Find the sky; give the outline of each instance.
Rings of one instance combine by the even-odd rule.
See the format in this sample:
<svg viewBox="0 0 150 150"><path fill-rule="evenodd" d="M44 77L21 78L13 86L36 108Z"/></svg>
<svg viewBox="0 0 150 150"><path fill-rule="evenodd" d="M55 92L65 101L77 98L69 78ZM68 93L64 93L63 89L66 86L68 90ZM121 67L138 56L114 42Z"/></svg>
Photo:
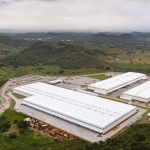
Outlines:
<svg viewBox="0 0 150 150"><path fill-rule="evenodd" d="M150 0L0 0L0 29L26 30L38 30L36 31L45 30L71 30L96 31L94 30L103 31L142 31L147 32L145 31L150 31Z"/></svg>

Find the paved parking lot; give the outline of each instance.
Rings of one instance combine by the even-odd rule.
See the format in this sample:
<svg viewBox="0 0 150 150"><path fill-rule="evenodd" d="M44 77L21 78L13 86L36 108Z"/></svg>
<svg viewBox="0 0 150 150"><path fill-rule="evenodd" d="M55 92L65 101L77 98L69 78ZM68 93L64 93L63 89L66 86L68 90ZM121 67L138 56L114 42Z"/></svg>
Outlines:
<svg viewBox="0 0 150 150"><path fill-rule="evenodd" d="M76 90L80 88L80 86L72 84L59 83L59 84L54 85L56 86L68 89L72 90Z"/></svg>
<svg viewBox="0 0 150 150"><path fill-rule="evenodd" d="M15 96L14 97L10 91L7 95L14 100L16 104L15 105L14 109L17 110L19 109L23 100L21 99L17 99Z"/></svg>
<svg viewBox="0 0 150 150"><path fill-rule="evenodd" d="M74 84L75 85L86 85L91 84L97 82L101 81L100 80L92 78L86 77L84 77L80 76L82 77L79 76L77 77L72 77L71 79L67 79L66 81L66 79L63 81Z"/></svg>

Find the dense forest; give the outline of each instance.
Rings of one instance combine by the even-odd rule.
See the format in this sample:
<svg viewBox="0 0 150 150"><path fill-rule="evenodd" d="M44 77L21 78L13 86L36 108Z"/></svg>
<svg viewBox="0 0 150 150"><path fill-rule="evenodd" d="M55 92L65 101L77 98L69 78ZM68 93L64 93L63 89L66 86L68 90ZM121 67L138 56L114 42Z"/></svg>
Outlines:
<svg viewBox="0 0 150 150"><path fill-rule="evenodd" d="M123 133L117 137L113 139L109 139L105 142L96 143L90 144L86 146L86 150L150 150L150 135L149 137L150 131L150 125L148 124L135 124Z"/></svg>

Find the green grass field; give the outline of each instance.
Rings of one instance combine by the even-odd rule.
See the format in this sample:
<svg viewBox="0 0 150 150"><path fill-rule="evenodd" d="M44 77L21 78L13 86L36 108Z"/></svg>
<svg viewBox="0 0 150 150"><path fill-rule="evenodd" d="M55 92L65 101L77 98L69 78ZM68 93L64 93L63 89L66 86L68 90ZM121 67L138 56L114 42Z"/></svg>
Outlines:
<svg viewBox="0 0 150 150"><path fill-rule="evenodd" d="M1 115L7 118L7 120L9 120L11 125L13 125L15 121L15 120L20 121L24 120L25 118L26 117L18 113L8 109Z"/></svg>
<svg viewBox="0 0 150 150"><path fill-rule="evenodd" d="M14 109L16 103L13 99L9 108L12 109Z"/></svg>
<svg viewBox="0 0 150 150"><path fill-rule="evenodd" d="M97 75L87 76L89 77L101 80L104 80L110 78L110 76L106 76L105 74L101 74Z"/></svg>
<svg viewBox="0 0 150 150"><path fill-rule="evenodd" d="M150 108L142 107L143 106L134 105L134 106L144 109L148 110L143 114L141 119L140 122L144 123L148 122L148 118L147 114L150 113Z"/></svg>
<svg viewBox="0 0 150 150"><path fill-rule="evenodd" d="M114 62L117 63L130 64L131 62L131 61L135 64L150 64L150 58L149 60L150 56L150 52L149 51L145 51L143 54L141 51L142 50L135 50L134 52L136 53L133 53L130 55L124 57L122 56L117 55L119 56L117 56L118 60L117 62L113 57L107 61L111 62L110 63Z"/></svg>
<svg viewBox="0 0 150 150"><path fill-rule="evenodd" d="M23 99L27 97L20 95L16 93L12 93L12 95L19 99Z"/></svg>
<svg viewBox="0 0 150 150"><path fill-rule="evenodd" d="M37 67L29 66L28 67L22 66L15 69L14 68L13 66L9 66L1 67L0 70L0 80L5 80L5 79L7 80L14 77L17 77L30 74L42 75L53 76L67 76L82 75L87 74L98 73L102 72L102 70L96 69L78 69L74 70L76 69L64 70L66 71L62 74L59 73L60 68L61 69L59 66L48 66L42 65L44 66L35 66Z"/></svg>
<svg viewBox="0 0 150 150"><path fill-rule="evenodd" d="M82 88L86 88L88 86L86 85L81 85Z"/></svg>

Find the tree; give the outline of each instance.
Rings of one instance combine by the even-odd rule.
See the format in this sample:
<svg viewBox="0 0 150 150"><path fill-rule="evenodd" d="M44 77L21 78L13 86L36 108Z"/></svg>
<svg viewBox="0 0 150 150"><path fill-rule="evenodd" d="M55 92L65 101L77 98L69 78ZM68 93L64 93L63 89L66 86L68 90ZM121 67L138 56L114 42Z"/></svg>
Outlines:
<svg viewBox="0 0 150 150"><path fill-rule="evenodd" d="M17 123L17 126L20 128L27 128L28 126L28 125L27 121L21 121Z"/></svg>
<svg viewBox="0 0 150 150"><path fill-rule="evenodd" d="M14 65L14 71L18 66L19 65Z"/></svg>
<svg viewBox="0 0 150 150"><path fill-rule="evenodd" d="M135 136L135 140L139 142L145 141L146 140L146 136L145 138L144 134L136 134Z"/></svg>
<svg viewBox="0 0 150 150"><path fill-rule="evenodd" d="M17 136L18 135L14 132L12 133L10 133L9 136L11 138L16 138Z"/></svg>
<svg viewBox="0 0 150 150"><path fill-rule="evenodd" d="M60 69L58 73L61 74L62 74L66 71L61 69Z"/></svg>

